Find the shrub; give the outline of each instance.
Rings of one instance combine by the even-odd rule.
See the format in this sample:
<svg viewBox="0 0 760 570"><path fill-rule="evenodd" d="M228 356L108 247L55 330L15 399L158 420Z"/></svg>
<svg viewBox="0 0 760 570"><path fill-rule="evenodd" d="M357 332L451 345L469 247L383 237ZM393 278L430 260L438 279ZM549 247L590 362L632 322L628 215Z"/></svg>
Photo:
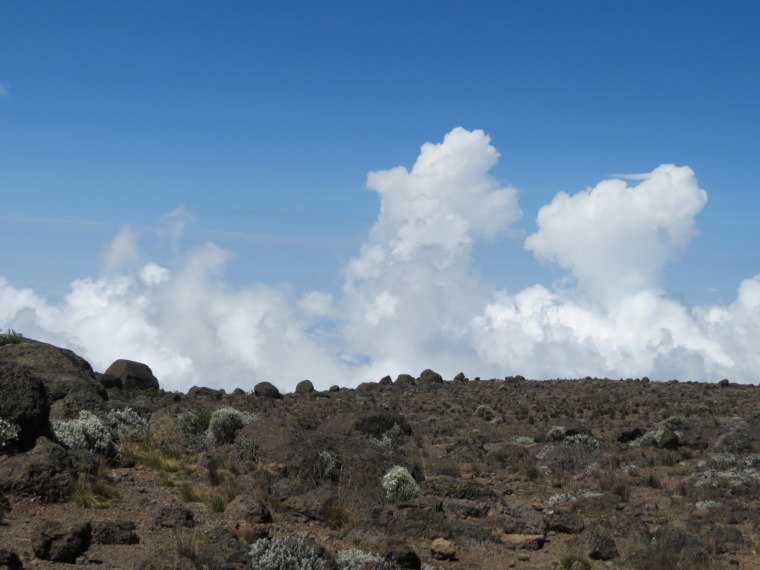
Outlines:
<svg viewBox="0 0 760 570"><path fill-rule="evenodd" d="M9 444L17 439L21 428L17 425L4 419L0 418L0 452Z"/></svg>
<svg viewBox="0 0 760 570"><path fill-rule="evenodd" d="M313 548L306 543L304 539L293 540L288 538L263 538L256 541L248 552L252 559L251 566L252 570L323 570L325 565Z"/></svg>
<svg viewBox="0 0 760 570"><path fill-rule="evenodd" d="M6 333L0 334L0 347L8 344L18 344L24 336L9 328Z"/></svg>
<svg viewBox="0 0 760 570"><path fill-rule="evenodd" d="M70 449L79 449L91 451L106 456L114 455L116 450L111 433L105 424L96 415L84 409L77 419L65 421L61 420L52 421L52 426L56 439Z"/></svg>
<svg viewBox="0 0 760 570"><path fill-rule="evenodd" d="M741 428L734 428L722 434L719 438L715 445L715 449L723 453L742 454L748 453L752 451L752 438L747 431Z"/></svg>
<svg viewBox="0 0 760 570"><path fill-rule="evenodd" d="M207 441L212 444L221 445L233 442L237 431L245 425L256 419L256 416L244 413L229 407L224 407L216 410L212 413L207 431Z"/></svg>
<svg viewBox="0 0 760 570"><path fill-rule="evenodd" d="M198 411L185 414L181 414L181 417L189 428L192 433L199 434L203 434L208 430L211 420L212 415L210 411L206 410L198 410Z"/></svg>
<svg viewBox="0 0 760 570"><path fill-rule="evenodd" d="M131 408L127 407L119 410L110 410L102 419L115 439L120 440L130 437L142 438L147 430L148 425L146 420L144 419Z"/></svg>
<svg viewBox="0 0 760 570"><path fill-rule="evenodd" d="M339 570L360 570L371 563L371 568L382 568L383 559L379 557L357 549L352 549L348 550L342 550L337 553L336 562Z"/></svg>
<svg viewBox="0 0 760 570"><path fill-rule="evenodd" d="M397 465L390 469L383 477L382 482L383 487L386 491L388 500L392 503L396 503L412 499L417 497L421 494L419 486L410 473L405 467Z"/></svg>
<svg viewBox="0 0 760 570"><path fill-rule="evenodd" d="M475 417L479 417L484 419L488 421L492 420L496 414L495 410L491 407L487 405L480 405L473 414Z"/></svg>

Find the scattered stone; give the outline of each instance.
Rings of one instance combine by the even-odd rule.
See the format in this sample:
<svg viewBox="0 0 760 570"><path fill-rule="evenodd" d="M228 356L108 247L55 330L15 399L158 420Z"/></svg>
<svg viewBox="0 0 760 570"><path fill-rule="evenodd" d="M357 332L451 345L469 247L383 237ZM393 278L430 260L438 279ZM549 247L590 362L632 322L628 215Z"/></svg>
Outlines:
<svg viewBox="0 0 760 570"><path fill-rule="evenodd" d="M183 527L188 528L193 528L195 524L193 512L183 507L162 507L158 513L155 522L156 525L169 528L179 528Z"/></svg>
<svg viewBox="0 0 760 570"><path fill-rule="evenodd" d="M114 376L120 379L125 390L137 389L138 390L153 389L158 390L159 383L149 366L143 363L133 361L124 359L118 359L108 367L104 374Z"/></svg>
<svg viewBox="0 0 760 570"><path fill-rule="evenodd" d="M433 558L437 560L455 560L457 552L455 544L449 540L441 538L436 538L431 544L430 551Z"/></svg>
<svg viewBox="0 0 760 570"><path fill-rule="evenodd" d="M401 540L390 538L386 538L379 543L379 555L394 564L396 568L402 569L419 570L421 567L421 561L415 550Z"/></svg>
<svg viewBox="0 0 760 570"><path fill-rule="evenodd" d="M515 534L506 534L504 537L504 544L509 548L515 550L526 550L531 551L540 550L543 546L545 540L543 535Z"/></svg>
<svg viewBox="0 0 760 570"><path fill-rule="evenodd" d="M309 380L303 380L297 384L295 389L295 393L300 394L308 394L314 392L314 387L313 383Z"/></svg>
<svg viewBox="0 0 760 570"><path fill-rule="evenodd" d="M546 523L546 530L560 533L571 534L578 534L584 530L584 522L582 517L563 509L557 508L554 508L544 511L543 516Z"/></svg>
<svg viewBox="0 0 760 570"><path fill-rule="evenodd" d="M199 550L199 557L205 561L205 567L221 570L236 570L250 567L251 561L248 555L249 547L241 541L233 531L225 527L219 527L204 535L204 544Z"/></svg>
<svg viewBox="0 0 760 570"><path fill-rule="evenodd" d="M33 550L36 557L46 561L74 563L77 558L88 550L92 537L92 531L90 523L76 523L66 526L58 521L49 520L43 522L36 527L31 539Z"/></svg>
<svg viewBox="0 0 760 570"><path fill-rule="evenodd" d="M536 535L545 536L546 527L546 523L542 514L529 506L519 505L509 506L509 514L503 526L503 532L510 535Z"/></svg>
<svg viewBox="0 0 760 570"><path fill-rule="evenodd" d="M227 506L225 513L238 520L254 524L263 524L270 523L272 519L271 513L268 507L264 501L256 499L248 495L237 495Z"/></svg>
<svg viewBox="0 0 760 570"><path fill-rule="evenodd" d="M255 385L254 389L254 393L256 396L271 399L282 399L282 396L278 389L274 385L269 382L260 382Z"/></svg>
<svg viewBox="0 0 760 570"><path fill-rule="evenodd" d="M579 536L575 544L585 556L592 560L611 560L620 556L614 540L608 533L598 526L589 525Z"/></svg>
<svg viewBox="0 0 760 570"><path fill-rule="evenodd" d="M116 520L100 521L96 521L92 523L92 541L94 544L115 545L138 544L140 540L135 531L136 527L135 522L121 519Z"/></svg>

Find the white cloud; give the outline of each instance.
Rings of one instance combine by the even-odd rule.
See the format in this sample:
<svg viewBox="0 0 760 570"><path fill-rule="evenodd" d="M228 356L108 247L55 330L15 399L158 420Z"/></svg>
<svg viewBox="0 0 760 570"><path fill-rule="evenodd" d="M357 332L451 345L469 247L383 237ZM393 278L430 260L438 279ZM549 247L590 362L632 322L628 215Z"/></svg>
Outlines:
<svg viewBox="0 0 760 570"><path fill-rule="evenodd" d="M75 280L63 302L52 303L28 289L19 290L0 277L0 326L76 350L102 371L116 358L128 358L149 363L165 388L185 390L193 385L251 389L256 382L267 379L287 391L307 377L322 389L334 384L347 385L431 367L449 378L461 370L472 376L494 377L520 373L532 377L609 376L754 381L760 365L760 275L741 282L735 302L724 306L688 307L668 297L660 281L662 269L682 253L696 233L695 216L707 202L690 169L665 165L635 179L641 182L632 188L620 180L608 180L572 196L562 193L538 212L537 231L524 244L541 261L558 264L577 280L577 287L550 287L538 284L514 293L489 289L478 280L470 252L478 240L499 238L521 216L516 189L499 184L489 173L499 156L485 133L457 128L439 144L425 144L411 170L401 167L369 173L366 186L380 197L380 213L365 243L346 266L342 296L312 291L294 300L288 288L257 284L237 289L224 282L224 271L233 254L211 243L183 252L181 245L182 231L192 218L182 207L161 219L159 233L177 255L172 270L142 259L138 230L123 227L105 252L101 278Z"/></svg>
<svg viewBox="0 0 760 570"><path fill-rule="evenodd" d="M593 296L608 301L632 294L643 289L659 287L661 273L667 262L676 260L696 234L695 217L708 201L706 191L699 189L692 169L662 164L636 186L630 187L620 180L607 180L572 197L561 191L549 205L540 208L537 218L539 231L525 239L525 247L543 261L553 262L570 271L581 287Z"/></svg>
<svg viewBox="0 0 760 570"><path fill-rule="evenodd" d="M131 270L138 264L139 256L139 248L138 243L140 236L140 232L129 226L124 226L113 240L107 247L103 255L102 266L102 272L104 276L112 276L124 270Z"/></svg>

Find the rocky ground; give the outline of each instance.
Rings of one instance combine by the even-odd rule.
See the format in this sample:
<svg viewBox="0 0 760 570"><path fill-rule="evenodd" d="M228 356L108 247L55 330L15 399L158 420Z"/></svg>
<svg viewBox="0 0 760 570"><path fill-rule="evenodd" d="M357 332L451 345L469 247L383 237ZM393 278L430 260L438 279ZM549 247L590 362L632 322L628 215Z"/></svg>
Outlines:
<svg viewBox="0 0 760 570"><path fill-rule="evenodd" d="M530 381L519 376L488 380L457 378L445 381L433 371L320 392L306 380L290 395L265 382L229 393L195 386L186 394L164 392L146 366L119 360L104 374L94 373L88 363L70 351L16 336L0 335L0 568L68 567L74 564L113 568L395 569L608 568L653 569L760 568L760 474L760 389L753 385L596 379Z"/></svg>

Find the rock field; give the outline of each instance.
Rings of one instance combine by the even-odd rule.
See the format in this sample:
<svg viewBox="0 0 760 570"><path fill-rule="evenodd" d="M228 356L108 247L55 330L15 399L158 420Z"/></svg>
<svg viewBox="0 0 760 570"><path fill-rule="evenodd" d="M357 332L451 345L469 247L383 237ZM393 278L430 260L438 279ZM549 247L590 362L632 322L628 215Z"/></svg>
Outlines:
<svg viewBox="0 0 760 570"><path fill-rule="evenodd" d="M642 570L760 568L760 387L728 382L653 382L643 379L527 380L520 376L483 380L460 374L448 381L432 370L320 392L306 379L290 394L280 394L276 379L250 381L230 392L193 386L186 394L163 391L147 365L120 359L101 374L73 352L16 335L0 335L0 568L141 568L315 570L628 568Z"/></svg>

